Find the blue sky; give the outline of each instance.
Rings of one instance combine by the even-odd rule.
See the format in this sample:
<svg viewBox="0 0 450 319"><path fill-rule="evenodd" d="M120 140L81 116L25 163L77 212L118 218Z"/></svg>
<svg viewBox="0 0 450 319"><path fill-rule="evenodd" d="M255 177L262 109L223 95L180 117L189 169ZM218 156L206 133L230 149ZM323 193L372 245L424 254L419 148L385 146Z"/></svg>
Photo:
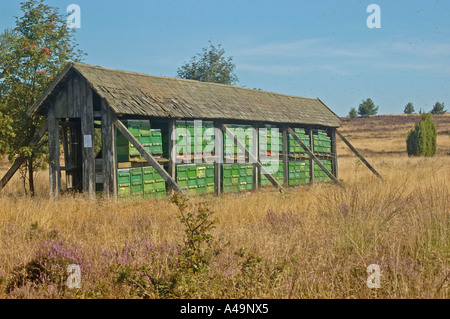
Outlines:
<svg viewBox="0 0 450 319"><path fill-rule="evenodd" d="M359 0L239 0L163 0L69 0L48 0L45 2L64 11L72 2L81 6L81 27L76 34L81 49L88 53L85 63L161 76L175 77L178 68L207 45L210 39L216 44L222 44L228 56L233 57L240 86L299 96L318 97L340 116L346 115L351 107L358 107L362 100L369 97L378 105L380 114L400 114L408 102L412 102L416 109L430 110L437 100L450 107L450 1L446 0L382 0L363 1ZM0 30L14 26L14 16L20 15L19 0L0 0ZM369 15L366 11L368 5L374 3L381 7L381 29L369 29L365 23Z"/></svg>

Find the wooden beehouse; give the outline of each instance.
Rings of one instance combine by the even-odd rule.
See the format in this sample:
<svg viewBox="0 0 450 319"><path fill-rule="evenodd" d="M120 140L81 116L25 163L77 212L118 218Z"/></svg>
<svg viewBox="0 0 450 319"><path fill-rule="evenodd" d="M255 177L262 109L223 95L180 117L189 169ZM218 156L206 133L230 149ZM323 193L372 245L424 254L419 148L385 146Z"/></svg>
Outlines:
<svg viewBox="0 0 450 319"><path fill-rule="evenodd" d="M29 111L30 115L47 117L47 121L30 144L36 143L48 130L49 142L50 193L54 198L63 190L73 190L87 193L93 198L99 190L108 195L117 196L120 184L118 173L122 168L151 167L163 180L167 189L188 194L196 185L199 195L205 188L217 194L234 190L235 180L239 183L235 190L252 191L269 186L282 190L287 187L317 182L332 181L338 184L336 138L337 130L341 125L340 119L319 99L283 95L233 86L170 78L158 77L70 62ZM194 167L180 163L176 134L181 126L198 122L213 129L215 137L213 144L214 152L206 156L189 155L189 161L193 162L200 174L203 167L212 175L188 175ZM128 123L139 120L160 132L162 149L156 155L146 148ZM277 153L276 158L282 168L275 173L268 170L264 164L262 154ZM246 165L241 168L242 176L234 175L228 160L233 161L238 152ZM135 152L130 156L118 156L118 142L121 138L120 152L129 145ZM2 188L20 164L19 158L2 182ZM243 127L247 128L247 137L241 138L238 132ZM277 130L278 135L266 135L268 128ZM234 143L235 149L231 151L229 141ZM210 178L204 187L202 178ZM297 172L301 173L303 168L304 174L297 179Z"/></svg>

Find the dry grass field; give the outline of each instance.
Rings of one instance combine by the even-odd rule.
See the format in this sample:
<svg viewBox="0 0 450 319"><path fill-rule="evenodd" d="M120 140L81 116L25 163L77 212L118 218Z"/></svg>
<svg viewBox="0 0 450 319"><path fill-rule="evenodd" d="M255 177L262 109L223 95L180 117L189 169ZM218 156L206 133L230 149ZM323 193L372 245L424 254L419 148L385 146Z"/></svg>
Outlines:
<svg viewBox="0 0 450 319"><path fill-rule="evenodd" d="M321 185L290 190L284 194L273 191L262 191L252 194L215 197L190 198L187 209L168 200L140 202L115 202L101 198L94 202L79 195L66 195L55 202L48 198L48 174L43 171L38 176L37 196L32 199L23 195L20 179L16 177L0 196L0 298L439 298L448 299L450 184L450 118L449 114L434 118L438 125L438 155L433 158L407 158L406 153L406 133L417 120L417 116L384 116L346 121L341 131L383 176L383 181L377 179L339 142L339 176L345 187ZM66 285L67 276L66 269L69 264L81 265L81 289L69 289ZM381 288L372 290L367 287L367 266L378 264L381 270ZM185 230L198 227L194 236ZM4 174L8 165L4 163L0 170Z"/></svg>

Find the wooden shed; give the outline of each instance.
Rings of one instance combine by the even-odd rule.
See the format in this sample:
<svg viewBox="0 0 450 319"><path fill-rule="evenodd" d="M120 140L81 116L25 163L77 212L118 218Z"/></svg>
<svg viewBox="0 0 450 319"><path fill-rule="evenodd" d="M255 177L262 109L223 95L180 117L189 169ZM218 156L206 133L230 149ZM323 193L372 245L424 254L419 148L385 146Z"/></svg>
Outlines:
<svg viewBox="0 0 450 319"><path fill-rule="evenodd" d="M262 177L281 190L289 185L290 161L296 160L289 151L290 144L297 143L305 152L299 159L309 162L309 183L314 183L314 169L320 169L330 180L339 184L337 162L336 133L341 124L340 120L320 99L298 97L248 89L234 86L155 76L106 68L78 63L69 63L29 111L30 115L46 116L48 120L34 140L39 140L47 130L49 134L50 178L51 196L57 196L61 190L61 172L65 172L65 188L86 192L93 198L98 190L117 197L118 187L118 171L124 164L117 161L117 139L119 134L125 137L140 154L139 162L154 168L164 180L168 189L185 192L186 188L178 185L176 139L172 138L177 130L177 121L207 121L213 125L215 132L232 139L253 167L253 191L258 188ZM284 165L281 179L277 178L263 166L260 156L260 131L269 126L280 130L280 146L279 159ZM145 120L162 132L164 155L155 156L144 147L135 134L131 133L126 123L133 120ZM221 136L215 139L215 152L213 157L215 194L220 194L223 190L224 140ZM255 132L252 140L255 146L252 150L242 143L230 127L234 125L247 125ZM329 138L331 147L327 152L315 151L314 132L323 132L324 136ZM309 138L308 144L294 130L301 129ZM61 150L64 156L64 164L60 164ZM326 160L332 166L324 166ZM102 149L96 155L95 149Z"/></svg>

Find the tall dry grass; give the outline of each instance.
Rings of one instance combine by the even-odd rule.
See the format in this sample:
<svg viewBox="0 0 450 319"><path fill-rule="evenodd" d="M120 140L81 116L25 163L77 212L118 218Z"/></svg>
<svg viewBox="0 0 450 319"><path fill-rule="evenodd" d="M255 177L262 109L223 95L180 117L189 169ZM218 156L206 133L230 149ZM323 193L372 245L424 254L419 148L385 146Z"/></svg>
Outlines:
<svg viewBox="0 0 450 319"><path fill-rule="evenodd" d="M249 195L191 198L193 212L200 202L205 202L219 221L211 231L212 240L201 253L208 257L208 267L197 271L183 267L184 228L179 219L179 208L168 200L140 202L115 202L101 198L93 202L80 195L65 195L56 202L48 199L47 176L43 173L38 180L38 197L31 199L20 194L20 185L12 184L0 198L0 298L175 298L179 297L208 298L448 298L449 248L449 195L450 159L444 156L431 159L380 156L368 158L384 177L383 181L378 180L354 158L344 158L339 163L340 175L345 187L322 185L290 190L284 195L273 191L262 191ZM82 288L69 290L65 285L65 268L70 261L81 265L82 273ZM381 289L368 289L366 267L376 263L382 268Z"/></svg>

